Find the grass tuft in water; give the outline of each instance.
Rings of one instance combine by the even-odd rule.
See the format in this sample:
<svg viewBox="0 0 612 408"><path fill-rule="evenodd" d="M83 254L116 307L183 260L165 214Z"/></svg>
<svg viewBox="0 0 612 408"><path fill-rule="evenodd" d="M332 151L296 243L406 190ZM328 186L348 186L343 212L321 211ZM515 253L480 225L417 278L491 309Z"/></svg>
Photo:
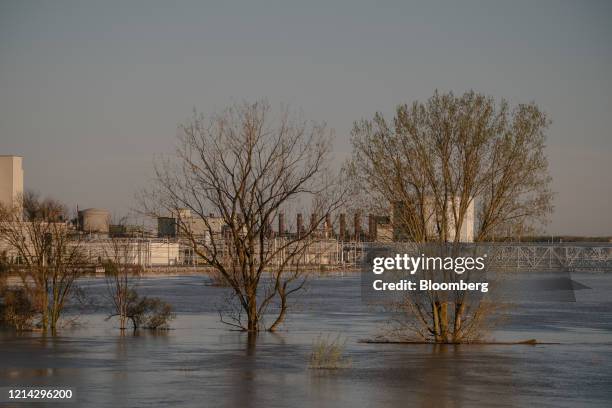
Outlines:
<svg viewBox="0 0 612 408"><path fill-rule="evenodd" d="M350 359L344 356L346 340L342 340L339 335L332 339L329 335L325 337L320 336L314 341L308 368L313 369L333 369L350 368L352 363Z"/></svg>

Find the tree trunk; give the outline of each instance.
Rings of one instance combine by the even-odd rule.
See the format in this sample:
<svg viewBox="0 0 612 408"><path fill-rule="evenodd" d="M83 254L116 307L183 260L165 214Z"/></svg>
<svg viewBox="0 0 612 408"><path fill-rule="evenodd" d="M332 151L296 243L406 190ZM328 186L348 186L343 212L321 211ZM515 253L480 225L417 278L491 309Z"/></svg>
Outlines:
<svg viewBox="0 0 612 408"><path fill-rule="evenodd" d="M257 308L257 302L255 294L249 294L248 302L247 319L248 317L247 330L249 332L258 332L258 322L259 318Z"/></svg>
<svg viewBox="0 0 612 408"><path fill-rule="evenodd" d="M454 325L453 330L453 341L458 343L461 339L461 331L462 317L465 310L465 307L463 303L457 303L455 307Z"/></svg>
<svg viewBox="0 0 612 408"><path fill-rule="evenodd" d="M61 302L59 299L59 295L56 299L55 295L52 301L52 310L50 324L51 322L51 331L53 336L57 336L58 323L61 316L62 308Z"/></svg>
<svg viewBox="0 0 612 408"><path fill-rule="evenodd" d="M247 343L247 355L250 356L254 355L256 350L256 342L258 333L256 332L248 332Z"/></svg>
<svg viewBox="0 0 612 408"><path fill-rule="evenodd" d="M284 321L287 309L287 297L285 293L281 293L280 295L281 301L280 310L279 314L273 324L269 327L268 331L272 332L275 331L278 326Z"/></svg>
<svg viewBox="0 0 612 408"><path fill-rule="evenodd" d="M42 331L44 335L45 333L46 335L49 322L48 300L48 295L45 287L45 291L42 295L41 303L42 315Z"/></svg>
<svg viewBox="0 0 612 408"><path fill-rule="evenodd" d="M441 342L448 342L448 302L443 302L439 304L439 312L440 328Z"/></svg>
<svg viewBox="0 0 612 408"><path fill-rule="evenodd" d="M434 339L436 343L440 343L441 341L440 325L439 314L439 306L438 302L433 302L432 305L433 324L434 334Z"/></svg>
<svg viewBox="0 0 612 408"><path fill-rule="evenodd" d="M55 303L54 303L51 310L50 323L51 333L52 337L57 335L57 323L59 319L59 314L56 307Z"/></svg>

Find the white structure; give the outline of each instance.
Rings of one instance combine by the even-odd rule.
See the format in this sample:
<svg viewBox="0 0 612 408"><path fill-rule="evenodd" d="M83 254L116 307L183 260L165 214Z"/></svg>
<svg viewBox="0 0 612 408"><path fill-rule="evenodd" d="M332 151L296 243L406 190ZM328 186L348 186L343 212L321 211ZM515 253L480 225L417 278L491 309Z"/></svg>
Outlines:
<svg viewBox="0 0 612 408"><path fill-rule="evenodd" d="M459 233L459 242L474 242L474 229L475 215L474 200L472 199L467 209L463 219ZM455 225L459 221L455 219L455 211L453 210L453 206L455 207L457 212L460 204L460 198L455 196L454 203L452 199L448 200L447 206L448 240L450 241L454 241L456 236ZM432 235L436 235L436 222L435 207L433 202L430 202L427 208L430 209L426 216L427 216L427 226L428 234Z"/></svg>
<svg viewBox="0 0 612 408"><path fill-rule="evenodd" d="M179 261L179 243L175 242L171 242L149 242L146 248L147 260L149 265L153 266L176 265Z"/></svg>
<svg viewBox="0 0 612 408"><path fill-rule="evenodd" d="M179 243L166 240L134 239L118 239L115 241L106 239L98 240L85 241L80 244L89 262L95 263L118 257L120 262L124 262L135 265L140 265L144 267L177 265L179 262Z"/></svg>
<svg viewBox="0 0 612 408"><path fill-rule="evenodd" d="M110 218L111 218L109 211L102 209L92 208L79 211L78 215L79 219L79 228L83 231L87 232L104 233L108 233L109 231Z"/></svg>
<svg viewBox="0 0 612 408"><path fill-rule="evenodd" d="M19 156L5 155L0 155L0 203L9 206L19 204L23 193L23 182L24 178L22 164L23 157Z"/></svg>
<svg viewBox="0 0 612 408"><path fill-rule="evenodd" d="M442 215L442 210L436 208L436 204L433 196L429 196L424 199L423 209L426 232L429 237L436 237L438 234L438 221L441 221ZM459 233L458 242L474 242L475 216L475 199L472 199L466 209ZM446 208L447 240L450 242L454 241L457 233L455 227L458 221L454 215L459 212L459 207L461 200L460 196L453 199L449 198L446 204ZM397 217L396 221L400 226L395 225L394 240L399 235L406 234L401 228L402 218L402 212L405 211L403 202L398 201L393 204L393 217Z"/></svg>

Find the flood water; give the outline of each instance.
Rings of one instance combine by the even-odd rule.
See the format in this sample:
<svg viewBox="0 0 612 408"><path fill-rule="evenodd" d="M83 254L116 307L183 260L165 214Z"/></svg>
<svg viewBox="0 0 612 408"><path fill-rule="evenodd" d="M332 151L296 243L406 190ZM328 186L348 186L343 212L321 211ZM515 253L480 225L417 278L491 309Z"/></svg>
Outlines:
<svg viewBox="0 0 612 408"><path fill-rule="evenodd" d="M311 279L307 290L299 295L282 331L275 334L263 333L258 336L255 348L249 345L246 334L231 330L219 321L218 310L223 301L225 289L204 285L205 278L196 276L148 278L141 281L140 293L161 297L174 305L177 315L170 331L161 334L145 333L120 337L115 321L105 321L105 310L88 307L78 320L79 326L61 331L60 337L43 339L38 333L17 334L0 330L0 386L23 386L69 387L75 390L76 406L101 407L155 407L160 406L213 407L387 407L471 407L475 406L612 407L612 274L580 273L572 275L573 279L590 288L576 291L576 303L525 303L511 308L509 320L491 336L497 340L508 341L531 339L561 344L535 345L442 345L366 344L358 341L380 334L385 318L361 302L359 274ZM350 368L335 370L312 370L307 367L313 340L320 335L346 339L346 355L353 362ZM79 282L86 293L94 298L104 293L104 279ZM34 406L64 406L64 402L37 402ZM18 402L8 406L23 407L28 403Z"/></svg>

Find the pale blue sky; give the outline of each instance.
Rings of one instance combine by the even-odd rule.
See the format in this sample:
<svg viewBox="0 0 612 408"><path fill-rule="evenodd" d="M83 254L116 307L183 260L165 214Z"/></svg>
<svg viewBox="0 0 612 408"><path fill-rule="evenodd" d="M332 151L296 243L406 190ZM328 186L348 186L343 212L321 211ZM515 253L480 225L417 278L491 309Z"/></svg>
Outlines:
<svg viewBox="0 0 612 408"><path fill-rule="evenodd" d="M171 152L178 123L188 118L194 106L206 113L240 100L266 97L275 107L284 102L301 109L305 117L325 121L336 130L336 153L343 158L349 150L348 135L353 120L371 116L377 109L389 114L396 104L429 97L435 89L460 93L470 88L515 102L536 101L554 120L549 132L549 155L557 208L549 228L550 233L612 235L612 125L612 1L451 1L447 2L279 1L210 2L200 1L0 1L0 154L23 154L26 187L52 195L73 205L105 207L119 214L127 212L134 202L134 193L150 178L153 156Z"/></svg>

